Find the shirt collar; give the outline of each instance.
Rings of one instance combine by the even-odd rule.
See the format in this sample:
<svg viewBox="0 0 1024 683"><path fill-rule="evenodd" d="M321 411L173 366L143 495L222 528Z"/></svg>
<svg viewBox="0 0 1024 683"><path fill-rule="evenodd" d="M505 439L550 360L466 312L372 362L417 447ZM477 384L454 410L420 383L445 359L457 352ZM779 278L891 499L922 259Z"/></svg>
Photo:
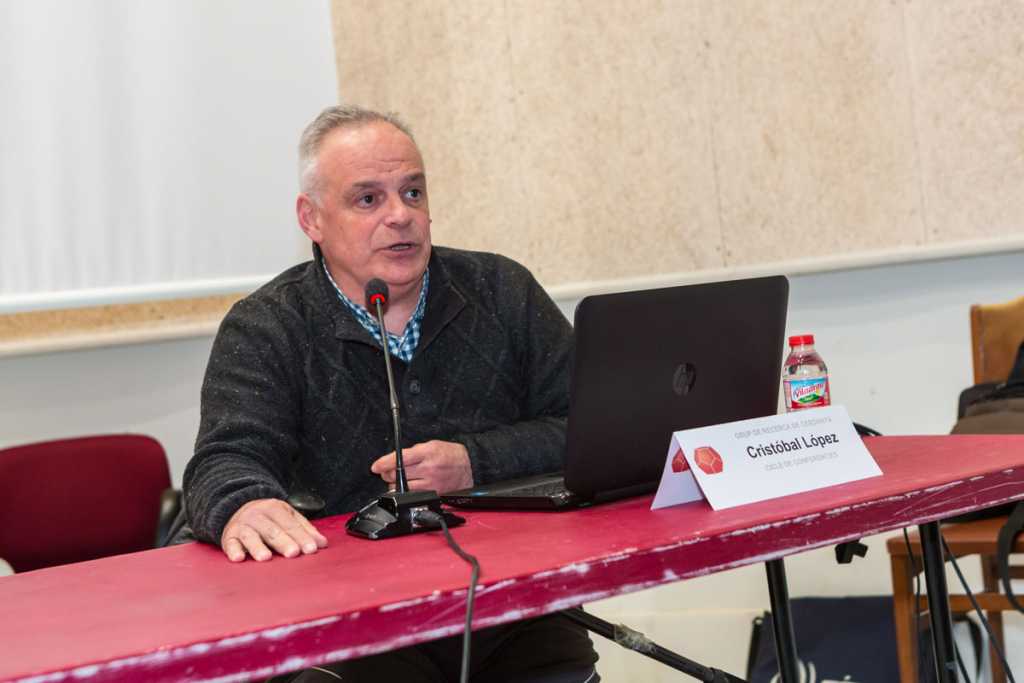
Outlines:
<svg viewBox="0 0 1024 683"><path fill-rule="evenodd" d="M391 354L406 362L410 362L419 341L422 322L425 312L429 282L429 268L424 271L417 305L401 336L388 332L388 349ZM321 264L324 272L339 298L344 305L353 315L363 328L381 345L381 338L379 326L375 317L365 308L348 298L334 280L330 273L325 260L321 260Z"/></svg>

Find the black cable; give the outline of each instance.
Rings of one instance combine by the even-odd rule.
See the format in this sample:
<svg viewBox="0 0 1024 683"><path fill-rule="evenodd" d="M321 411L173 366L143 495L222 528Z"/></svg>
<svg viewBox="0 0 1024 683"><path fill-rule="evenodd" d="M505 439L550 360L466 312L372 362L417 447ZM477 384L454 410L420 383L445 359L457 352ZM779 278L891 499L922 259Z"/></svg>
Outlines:
<svg viewBox="0 0 1024 683"><path fill-rule="evenodd" d="M965 683L969 683L972 679L968 674L959 648L956 644L954 637L954 653L957 664L964 682ZM976 671L975 680L977 679L977 673Z"/></svg>
<svg viewBox="0 0 1024 683"><path fill-rule="evenodd" d="M944 551L949 557L960 582L964 590L987 633L991 646L995 649L1003 669L1011 683L1015 683L1015 679L1009 666L1004 654L995 637L988 622L967 583L961 571L955 558L950 551L944 537L940 535Z"/></svg>
<svg viewBox="0 0 1024 683"><path fill-rule="evenodd" d="M480 572L480 566L476 557L464 551L454 539L449 530L443 515L427 510L421 510L416 513L417 518L434 526L440 525L447 542L453 551L462 559L471 565L472 569L470 582L468 590L460 677L460 683L468 683L470 659L471 627L475 594Z"/></svg>

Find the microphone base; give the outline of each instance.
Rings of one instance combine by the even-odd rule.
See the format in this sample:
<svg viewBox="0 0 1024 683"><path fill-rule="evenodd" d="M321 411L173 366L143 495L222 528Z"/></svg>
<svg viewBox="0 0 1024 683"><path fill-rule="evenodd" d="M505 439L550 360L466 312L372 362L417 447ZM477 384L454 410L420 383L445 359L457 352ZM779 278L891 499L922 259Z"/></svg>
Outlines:
<svg viewBox="0 0 1024 683"><path fill-rule="evenodd" d="M465 519L442 509L440 498L436 491L410 491L404 493L390 492L379 497L365 506L353 515L346 523L346 531L351 535L371 540L378 540L440 529L439 525L424 523L415 517L416 513L423 510L428 510L443 517L449 527L458 526L465 523Z"/></svg>

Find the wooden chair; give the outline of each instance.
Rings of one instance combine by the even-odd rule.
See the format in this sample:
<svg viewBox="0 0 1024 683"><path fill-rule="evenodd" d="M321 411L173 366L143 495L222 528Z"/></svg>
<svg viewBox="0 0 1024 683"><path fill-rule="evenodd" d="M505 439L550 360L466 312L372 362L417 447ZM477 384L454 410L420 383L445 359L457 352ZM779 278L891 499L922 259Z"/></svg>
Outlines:
<svg viewBox="0 0 1024 683"><path fill-rule="evenodd" d="M973 367L975 384L1003 382L1009 374L1019 347L1024 339L1024 296L1011 302L989 305L973 305L970 310ZM982 590L975 595L989 622L996 640L1003 646L1002 612L1014 609L1000 589L996 554L998 532L1008 518L1002 516L977 521L944 524L941 530L953 557L978 555L981 564ZM918 660L913 583L915 572L923 571L920 540L916 531L910 534L910 555L903 537L894 537L887 542L893 583L894 617L901 683L913 683L918 680L917 667ZM954 615L970 613L973 609L966 595L956 592L957 584L950 584L950 607ZM993 683L1005 683L1006 677L994 648L990 648ZM1024 579L1024 567L1011 567L1011 577ZM927 597L922 595L917 606L917 614L927 611ZM1013 552L1024 552L1024 537L1019 537ZM921 625L928 624L926 615L918 619Z"/></svg>
<svg viewBox="0 0 1024 683"><path fill-rule="evenodd" d="M894 619L901 683L914 683L919 680L917 673L918 656L916 626L928 627L927 606L928 601L923 589L919 604L919 617L915 622L913 584L915 573L923 571L920 540L916 531L910 534L910 544L913 554L912 562L903 536L892 537L887 543L892 573ZM978 555L981 561L983 584L983 591L971 590L983 610L1001 647L1003 643L1002 612L1013 609L1005 595L1000 592L995 552L997 533L1007 519L1003 516L971 522L943 525L942 533L953 556L958 558L969 555ZM950 608L954 615L970 613L974 610L967 596L957 591L958 584L950 583ZM990 649L993 683L1005 683L1006 678L994 649ZM1024 552L1024 537L1018 537L1013 552ZM1014 578L1024 578L1024 567L1011 567Z"/></svg>
<svg viewBox="0 0 1024 683"><path fill-rule="evenodd" d="M1010 372L1019 347L1024 339L1024 296L1004 304L976 305L971 306L970 313L974 382L976 384L1005 381Z"/></svg>

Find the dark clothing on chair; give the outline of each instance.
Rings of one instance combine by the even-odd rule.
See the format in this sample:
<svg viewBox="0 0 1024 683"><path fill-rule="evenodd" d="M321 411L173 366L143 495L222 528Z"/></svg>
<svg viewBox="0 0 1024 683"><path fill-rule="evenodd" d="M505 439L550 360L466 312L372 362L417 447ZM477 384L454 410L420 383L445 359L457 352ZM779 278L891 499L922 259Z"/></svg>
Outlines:
<svg viewBox="0 0 1024 683"><path fill-rule="evenodd" d="M202 415L195 453L184 474L185 504L192 529L198 539L217 544L229 519L245 502L263 498L286 499L290 493L314 493L327 503L323 516L352 512L388 489L384 481L369 470L373 461L395 449L382 349L340 300L325 274L319 249L314 247L314 260L291 268L237 304L228 312L215 340L202 391ZM402 421L403 448L434 439L460 443L467 448L474 481L478 484L561 469L564 456L572 327L525 267L498 255L434 247L429 263L430 282L419 343L409 364L393 357ZM566 625L559 630L586 652L590 664L597 658L582 628ZM492 657L526 629L496 630ZM421 646L425 656L448 645ZM474 636L475 649L482 655L488 651Z"/></svg>

